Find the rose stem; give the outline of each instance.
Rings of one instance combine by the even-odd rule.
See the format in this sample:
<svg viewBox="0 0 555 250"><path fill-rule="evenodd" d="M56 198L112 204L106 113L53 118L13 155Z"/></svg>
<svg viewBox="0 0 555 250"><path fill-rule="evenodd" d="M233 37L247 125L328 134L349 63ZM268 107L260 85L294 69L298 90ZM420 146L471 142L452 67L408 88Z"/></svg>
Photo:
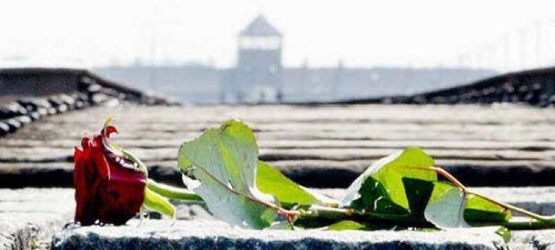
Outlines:
<svg viewBox="0 0 555 250"><path fill-rule="evenodd" d="M357 211L350 209L326 207L323 206L313 205L305 211L301 209L299 217L301 219L325 219L337 221L346 220L351 220L359 222L364 222L375 225L399 226L414 227L423 227L428 228L435 227L431 223L422 218L415 217L410 215L399 215Z"/></svg>
<svg viewBox="0 0 555 250"><path fill-rule="evenodd" d="M182 188L179 188L156 182L148 178L147 188L156 193L167 198L188 201L203 201L201 197L197 194L190 190Z"/></svg>
<svg viewBox="0 0 555 250"><path fill-rule="evenodd" d="M392 227L397 226L421 228L435 228L435 226L431 223L422 218L405 215L400 215L384 214L368 212L358 212L351 209L334 208L319 206L312 206L306 211L300 211L299 219L312 219L316 220L321 219L326 219L335 221L348 220L352 220L357 222L366 223L370 225L387 226ZM507 222L497 224L487 223L475 225L475 227L484 226L503 226L510 230L527 230L550 229L555 228L555 224L550 221L509 221Z"/></svg>
<svg viewBox="0 0 555 250"><path fill-rule="evenodd" d="M358 212L351 209L347 209L318 206L312 206L306 211L301 211L297 215L296 211L290 211L284 210L285 214L290 213L304 219L316 219L320 218L324 219L341 220L353 220L361 222L369 222L412 227L434 227L430 222L410 216L382 214L366 212ZM507 222L502 225L512 230L527 230L551 228L555 228L555 223L548 218L508 204L500 202L483 195L473 192L467 188L448 172L440 168L433 167L431 170L435 171L447 179L464 192L478 196L507 209L529 216L539 221L522 222L514 221ZM202 198L192 191L187 189L174 187L156 182L149 178L147 186L150 190L168 198L187 201L203 202Z"/></svg>

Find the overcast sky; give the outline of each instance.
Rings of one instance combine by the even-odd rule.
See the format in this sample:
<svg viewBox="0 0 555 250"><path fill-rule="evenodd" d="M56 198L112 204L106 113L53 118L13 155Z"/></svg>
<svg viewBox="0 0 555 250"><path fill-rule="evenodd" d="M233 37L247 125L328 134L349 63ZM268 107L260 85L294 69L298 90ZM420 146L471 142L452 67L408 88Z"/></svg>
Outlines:
<svg viewBox="0 0 555 250"><path fill-rule="evenodd" d="M90 67L131 64L139 60L150 63L153 58L158 63L178 63L191 62L212 63L220 67L232 66L236 59L236 34L259 13L263 13L284 35L284 63L293 67L307 61L310 66L334 66L341 60L348 66L410 66L423 67L439 65L454 65L480 59L486 54L501 50L500 44L515 41L536 44L531 39L518 37L536 30L540 19L544 36L555 45L555 4L551 1L466 0L462 1L442 0L384 0L380 1L266 0L262 1L248 0L208 0L196 1L174 0L131 1L99 0L36 0L3 1L0 5L0 66L63 66ZM539 51L528 46L523 53L521 45L510 45L512 57L531 61L533 56L522 57ZM550 43L545 42L541 47L543 61L553 60Z"/></svg>

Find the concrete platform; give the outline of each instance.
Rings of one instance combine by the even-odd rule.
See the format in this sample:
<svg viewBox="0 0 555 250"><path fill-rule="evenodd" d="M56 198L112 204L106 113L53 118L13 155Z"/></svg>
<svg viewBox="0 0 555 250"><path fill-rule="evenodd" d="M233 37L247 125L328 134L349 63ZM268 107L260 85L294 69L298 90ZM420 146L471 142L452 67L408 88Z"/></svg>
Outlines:
<svg viewBox="0 0 555 250"><path fill-rule="evenodd" d="M505 245L500 237L490 232L463 230L464 231L420 232L374 231L370 232L352 231L335 232L325 231L247 230L230 227L222 222L214 221L197 221L177 222L172 227L169 222L159 221L149 221L146 225L119 227L89 227L69 229L55 236L52 245L52 250L108 250L147 249L151 250L182 249L292 249L316 250L335 249L434 249L475 249L486 250L505 249Z"/></svg>
<svg viewBox="0 0 555 250"><path fill-rule="evenodd" d="M13 250L36 249L44 248L49 246L54 233L60 231L64 225L72 219L74 211L73 190L69 189L20 189L14 190L4 189L0 189L0 250Z"/></svg>
<svg viewBox="0 0 555 250"><path fill-rule="evenodd" d="M387 247L414 249L503 249L504 245L499 245L497 238L489 232L482 231L463 238L467 233L438 232L389 232L385 231L356 233L352 236L352 232L336 234L328 232L313 231L301 232L268 232L237 230L212 218L202 205L196 204L176 203L177 211L177 220L175 224L167 220L147 220L139 227L136 219L124 227L91 227L77 228L70 226L63 232L64 225L71 225L74 210L73 189L0 189L0 249L20 250L49 248L52 243L52 237L56 234L55 249L109 249L105 247L118 241L125 241L129 244L139 244L134 246L128 245L131 249L137 249L167 238L170 239L166 246L181 249L199 249L210 244L223 248L237 244L244 246L261 246L257 249L274 249L279 246L289 250L292 243L305 247L300 249L311 249L316 246L325 249L388 249ZM541 214L555 214L555 188L476 188L476 191L495 197L512 204L524 207ZM555 230L546 231L518 232L513 234L513 239L510 243L511 249L534 249L530 246L544 246L555 247ZM336 197L341 195L342 189L324 189L322 193ZM407 239L416 239L411 243ZM199 237L203 232L205 237ZM187 241L190 245L185 246Z"/></svg>
<svg viewBox="0 0 555 250"><path fill-rule="evenodd" d="M231 227L224 223L212 220L178 221L174 223L167 221L148 221L141 224L135 220L127 226L117 227L97 227L67 228L55 235L52 242L51 249L65 250L108 249L246 249L379 249L481 249L540 250L550 250L555 249L555 230L529 231L520 231L512 232L511 242L505 242L497 235L492 232L492 228L470 229L461 229L437 232L399 231L350 231L334 232L318 230L306 231L265 230L248 230Z"/></svg>

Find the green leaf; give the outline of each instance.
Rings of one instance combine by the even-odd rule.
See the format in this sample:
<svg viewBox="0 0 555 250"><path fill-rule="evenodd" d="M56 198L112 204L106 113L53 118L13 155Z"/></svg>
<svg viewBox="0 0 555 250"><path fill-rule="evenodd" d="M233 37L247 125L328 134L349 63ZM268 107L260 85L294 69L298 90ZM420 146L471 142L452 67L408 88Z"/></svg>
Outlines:
<svg viewBox="0 0 555 250"><path fill-rule="evenodd" d="M254 134L248 126L238 121L232 120L222 125L219 129L210 129L206 131L198 138L192 141L183 143L179 151L178 159L180 169L189 176L184 176L185 184L201 196L214 216L233 225L255 228L262 228L270 226L277 216L273 196L259 192L255 181L258 161L258 149ZM196 178L201 183L199 185L190 177Z"/></svg>
<svg viewBox="0 0 555 250"><path fill-rule="evenodd" d="M432 195L434 188L434 183L432 182L409 178L402 178L404 184L407 197L409 204L410 212L415 216L423 216L426 207Z"/></svg>
<svg viewBox="0 0 555 250"><path fill-rule="evenodd" d="M496 204L481 197L472 194L464 195L460 189L447 182L434 182L434 190L432 196L429 201L425 211L425 218L440 228L449 228L474 226L495 225L502 224L510 220L512 216L511 212Z"/></svg>
<svg viewBox="0 0 555 250"><path fill-rule="evenodd" d="M301 229L294 226L294 225L287 221L278 221L274 222L268 227L264 229L277 230L290 230Z"/></svg>
<svg viewBox="0 0 555 250"><path fill-rule="evenodd" d="M280 203L281 207L289 208L298 205L311 205L315 204L322 205L336 205L337 201L333 200L297 184L288 178L279 171L273 168L268 164L262 161L258 161L258 165L256 183L259 190L265 193L273 195Z"/></svg>
<svg viewBox="0 0 555 250"><path fill-rule="evenodd" d="M373 164L351 184L344 195L340 200L341 206L355 209L361 211L367 211L385 213L410 213L410 204L403 179L407 178L428 181L437 181L437 174L433 171L424 170L435 165L432 158L419 148L415 147L410 147L383 158Z"/></svg>
<svg viewBox="0 0 555 250"><path fill-rule="evenodd" d="M450 183L440 182L435 182L432 196L425 210L425 218L440 228L450 228L476 226L493 225L499 225L510 220L512 216L511 212L498 205L478 196L472 194L464 195L461 190Z"/></svg>
<svg viewBox="0 0 555 250"><path fill-rule="evenodd" d="M335 231L354 230L365 230L366 228L366 226L357 222L348 220L344 220L346 221L341 221L333 224L326 227L326 230L331 231Z"/></svg>
<svg viewBox="0 0 555 250"><path fill-rule="evenodd" d="M454 228L469 227L464 218L464 213L466 205L466 197L458 188L446 183L436 182L432 196L424 212L425 218L439 228Z"/></svg>
<svg viewBox="0 0 555 250"><path fill-rule="evenodd" d="M467 198L467 202L466 209L464 215L465 219L469 224L479 226L485 224L498 224L509 221L512 217L512 213L508 210L483 198L470 194Z"/></svg>
<svg viewBox="0 0 555 250"><path fill-rule="evenodd" d="M175 210L173 206L168 200L156 193L151 190L147 187L146 189L145 187L145 198L143 204L146 207L150 209L171 217L173 218L175 214Z"/></svg>
<svg viewBox="0 0 555 250"><path fill-rule="evenodd" d="M498 235L502 237L505 243L509 243L511 239L512 235L510 230L505 227L500 227L494 232Z"/></svg>

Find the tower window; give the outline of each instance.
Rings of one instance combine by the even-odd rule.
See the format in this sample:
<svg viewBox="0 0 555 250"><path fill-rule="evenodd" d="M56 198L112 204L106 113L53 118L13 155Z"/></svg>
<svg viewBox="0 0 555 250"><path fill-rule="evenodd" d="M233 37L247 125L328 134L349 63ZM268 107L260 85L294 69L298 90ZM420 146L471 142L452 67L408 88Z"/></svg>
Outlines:
<svg viewBox="0 0 555 250"><path fill-rule="evenodd" d="M249 37L245 36L239 38L239 47L242 49L258 49L262 50L279 49L281 44L280 39L281 41L280 37Z"/></svg>

